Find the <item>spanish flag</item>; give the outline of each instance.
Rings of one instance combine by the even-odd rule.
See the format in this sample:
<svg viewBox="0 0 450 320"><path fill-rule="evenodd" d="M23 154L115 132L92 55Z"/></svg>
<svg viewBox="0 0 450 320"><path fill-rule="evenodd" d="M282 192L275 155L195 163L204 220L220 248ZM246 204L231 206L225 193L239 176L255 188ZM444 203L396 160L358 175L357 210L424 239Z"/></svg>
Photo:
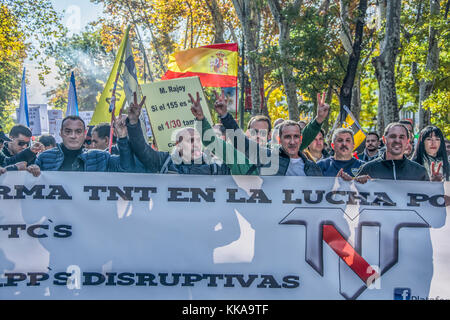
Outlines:
<svg viewBox="0 0 450 320"><path fill-rule="evenodd" d="M203 87L237 87L238 59L238 45L235 43L226 43L224 44L215 44L186 50L177 52L171 55L169 59L168 70L161 80L165 80L186 77L199 76L201 83Z"/></svg>
<svg viewBox="0 0 450 320"><path fill-rule="evenodd" d="M352 129L353 133L354 141L354 150L356 150L365 139L366 135L361 127L349 109L344 104L343 109L344 112L343 115L344 117L346 115L345 119L342 123L342 127Z"/></svg>

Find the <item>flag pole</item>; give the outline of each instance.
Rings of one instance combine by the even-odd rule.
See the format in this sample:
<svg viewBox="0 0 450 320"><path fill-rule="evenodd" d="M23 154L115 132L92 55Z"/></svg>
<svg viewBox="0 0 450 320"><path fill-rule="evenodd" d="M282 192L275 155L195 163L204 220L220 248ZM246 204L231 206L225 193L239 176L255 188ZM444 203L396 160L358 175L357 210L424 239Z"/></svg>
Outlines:
<svg viewBox="0 0 450 320"><path fill-rule="evenodd" d="M28 103L27 99L26 84L25 80L26 74L26 69L24 66L21 84L21 91L19 107L19 111L17 119L17 123L25 125L29 127Z"/></svg>
<svg viewBox="0 0 450 320"><path fill-rule="evenodd" d="M109 142L108 149L109 153L111 153L113 137L113 120L115 116L116 93L116 89L119 76L120 72L120 70L118 70L115 81L112 93L110 107L109 106L109 110L111 113L111 120L110 127Z"/></svg>
<svg viewBox="0 0 450 320"><path fill-rule="evenodd" d="M147 79L145 71L146 65L149 72L150 82L154 82L153 76L149 64L145 50L142 41L137 25L135 17L128 1L126 1L126 3L134 25L134 28L138 37L139 45L141 51L143 55L144 61L144 81L146 84Z"/></svg>
<svg viewBox="0 0 450 320"><path fill-rule="evenodd" d="M109 144L108 149L110 154L111 153L113 137L113 122L115 115L116 93L117 84L119 79L120 74L123 61L123 58L125 50L122 50L117 71L113 89L112 94L109 110L111 113L110 133L109 138ZM128 35L130 27L131 26L127 26L127 27L123 41L127 41L128 39Z"/></svg>
<svg viewBox="0 0 450 320"><path fill-rule="evenodd" d="M237 122L238 112L238 77L236 77L235 92L235 119ZM238 55L237 60L238 58L237 64L238 66L239 57ZM239 47L237 51L239 54Z"/></svg>
<svg viewBox="0 0 450 320"><path fill-rule="evenodd" d="M242 130L244 127L244 109L245 103L244 99L245 83L245 67L244 69L245 61L245 47L244 40L245 42L244 36L244 32L242 32L241 55L242 60L241 67L241 73L242 71L241 80L241 92L240 113L240 126ZM243 2L243 9L242 7L243 13L244 18L245 16L245 2Z"/></svg>

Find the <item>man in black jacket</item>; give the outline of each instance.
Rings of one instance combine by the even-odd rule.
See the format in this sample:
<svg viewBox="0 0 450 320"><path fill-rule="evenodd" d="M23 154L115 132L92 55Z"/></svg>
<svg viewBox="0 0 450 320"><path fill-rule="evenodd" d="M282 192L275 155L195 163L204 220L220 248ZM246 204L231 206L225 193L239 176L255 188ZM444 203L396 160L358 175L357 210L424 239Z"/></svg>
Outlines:
<svg viewBox="0 0 450 320"><path fill-rule="evenodd" d="M32 132L28 127L18 124L13 127L10 132L10 138L6 137L2 131L0 131L0 138L5 140L3 148L0 151L0 166L7 167L7 170L24 170L26 167L34 162L38 153L44 151L44 147L40 142L36 142L30 147ZM17 167L13 165L18 164ZM25 166L21 163L24 162Z"/></svg>
<svg viewBox="0 0 450 320"><path fill-rule="evenodd" d="M139 117L144 102L147 97L143 97L142 101L138 104L136 93L134 95L134 102L128 107L128 116L126 122L130 146L139 161L135 166L135 172L158 173L171 173L186 174L209 175L229 175L230 171L227 165L223 163L203 152L201 139L199 133L193 128L186 127L177 132L175 142L176 146L171 153L153 150L147 143L141 129Z"/></svg>
<svg viewBox="0 0 450 320"><path fill-rule="evenodd" d="M386 146L386 151L384 155L374 160L369 162L362 166L355 180L364 184L370 178L398 180L407 180L430 181L427 171L424 167L406 158L404 155L409 143L409 133L407 128L401 123L391 123L386 127L382 138L384 143Z"/></svg>

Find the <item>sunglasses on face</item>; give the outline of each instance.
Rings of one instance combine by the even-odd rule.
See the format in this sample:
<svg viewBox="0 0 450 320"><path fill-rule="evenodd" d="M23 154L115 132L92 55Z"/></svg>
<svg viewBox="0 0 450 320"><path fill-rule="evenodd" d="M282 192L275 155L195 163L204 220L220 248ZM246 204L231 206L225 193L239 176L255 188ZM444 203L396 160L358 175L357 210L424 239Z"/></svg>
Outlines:
<svg viewBox="0 0 450 320"><path fill-rule="evenodd" d="M27 146L27 148L30 144L30 142L22 141L18 141L18 146L22 146L20 147L25 146Z"/></svg>

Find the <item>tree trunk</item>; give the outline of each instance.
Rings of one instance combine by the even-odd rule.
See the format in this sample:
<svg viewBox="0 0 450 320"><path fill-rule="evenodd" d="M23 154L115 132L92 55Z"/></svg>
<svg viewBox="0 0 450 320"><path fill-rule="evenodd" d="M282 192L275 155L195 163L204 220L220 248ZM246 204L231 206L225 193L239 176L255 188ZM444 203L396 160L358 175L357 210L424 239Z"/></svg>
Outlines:
<svg viewBox="0 0 450 320"><path fill-rule="evenodd" d="M270 10L279 28L279 51L281 59L282 81L287 99L289 115L289 120L299 121L299 113L296 83L293 74L293 67L289 64L290 56L289 54L290 28L289 22L278 0L268 0ZM290 9L294 12L298 12L302 1L297 1Z"/></svg>
<svg viewBox="0 0 450 320"><path fill-rule="evenodd" d="M378 11L377 17L378 15L377 24L377 30L381 30L384 24L385 18L386 20L386 14L387 0L377 0L377 13Z"/></svg>
<svg viewBox="0 0 450 320"><path fill-rule="evenodd" d="M215 28L214 39L214 43L225 43L224 36L225 25L224 24L223 17L220 11L220 7L218 5L216 0L204 0L211 14L211 20Z"/></svg>
<svg viewBox="0 0 450 320"><path fill-rule="evenodd" d="M425 70L431 75L438 69L439 63L439 53L438 42L439 32L433 26L432 22L435 17L439 15L440 9L440 5L439 0L430 0L430 22L429 33L428 50ZM423 104L424 102L432 93L435 80L434 75L432 79L421 79L419 87L419 128L420 130L424 127L430 124L431 116L431 111L428 109L424 109Z"/></svg>
<svg viewBox="0 0 450 320"><path fill-rule="evenodd" d="M163 59L162 56L163 56L161 50L160 45L158 41L155 37L153 31L153 27L150 23L147 16L145 14L145 10L141 10L141 14L143 14L142 19L146 25L150 32L152 44L155 49L157 56L158 61L160 64L161 69L165 74L167 70L166 64ZM139 1L144 9L146 7L144 2L142 0Z"/></svg>
<svg viewBox="0 0 450 320"><path fill-rule="evenodd" d="M260 11L257 6L257 2L253 0L233 0L233 4L241 24L244 35L246 51L246 57L249 67L249 73L251 77L252 114L252 115L256 115L260 113L262 102L260 94L264 76L261 71L262 70L257 61L256 54L258 53L259 41L259 35L261 23Z"/></svg>
<svg viewBox="0 0 450 320"><path fill-rule="evenodd" d="M350 108L356 103L358 109L356 114L354 109L350 111L359 119L360 106L359 99L359 85L358 66L360 58L364 27L364 22L367 9L367 4L368 0L360 0L357 15L357 19L355 33L355 37L351 49L345 77L341 88L340 89L340 96L339 96L342 115L345 115L342 111L344 105ZM349 29L344 20L342 28L344 35L342 37L350 42ZM355 78L358 78L358 81L356 91L357 96L352 100ZM346 10L341 8L341 14L343 19L347 18L346 14L342 14Z"/></svg>
<svg viewBox="0 0 450 320"><path fill-rule="evenodd" d="M377 13L377 24L376 28L379 33L382 29L384 25L386 18L386 12L387 0L378 0L376 1ZM384 116L381 108L377 108L377 127L379 135L382 136L384 128Z"/></svg>
<svg viewBox="0 0 450 320"><path fill-rule="evenodd" d="M377 131L381 138L382 135L383 136L385 126L383 110L379 107L377 110Z"/></svg>
<svg viewBox="0 0 450 320"><path fill-rule="evenodd" d="M326 100L325 98L326 103L330 105L332 100L333 88L333 82L330 80L328 84L328 87L326 95ZM328 132L330 128L329 121L330 116L328 116L325 120L322 125L322 129L327 133Z"/></svg>
<svg viewBox="0 0 450 320"><path fill-rule="evenodd" d="M393 0L387 2L386 13L386 22L384 39L380 47L380 55L372 59L379 87L379 101L378 108L382 110L384 125L378 129L384 131L384 126L392 122L398 121L399 117L398 112L398 105L396 92L395 69L395 63L398 53L400 41L400 24L401 0Z"/></svg>
<svg viewBox="0 0 450 320"><path fill-rule="evenodd" d="M351 99L351 105L350 110L358 122L359 123L360 122L361 102L361 98L360 93L361 95L360 88L360 76L359 71L355 77L355 80L353 85Z"/></svg>
<svg viewBox="0 0 450 320"><path fill-rule="evenodd" d="M353 52L352 46L353 47L350 28L348 24L349 19L348 12L348 0L340 0L340 18L341 22L340 31L340 39L344 48L349 55Z"/></svg>

